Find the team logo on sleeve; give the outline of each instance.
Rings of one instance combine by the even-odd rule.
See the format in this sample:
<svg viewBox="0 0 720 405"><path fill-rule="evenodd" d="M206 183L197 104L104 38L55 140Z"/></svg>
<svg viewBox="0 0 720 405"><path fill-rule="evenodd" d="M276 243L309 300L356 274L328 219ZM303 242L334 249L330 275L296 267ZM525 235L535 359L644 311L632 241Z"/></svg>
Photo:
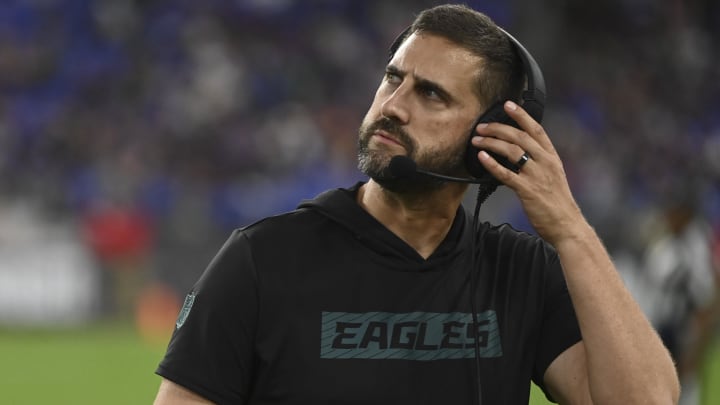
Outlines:
<svg viewBox="0 0 720 405"><path fill-rule="evenodd" d="M195 300L195 292L190 292L192 293L187 294L185 298L184 302L176 322L176 328L179 329L185 322L189 314Z"/></svg>
<svg viewBox="0 0 720 405"><path fill-rule="evenodd" d="M473 358L475 354L475 339L478 341L478 356L485 358L502 357L502 349L496 311L489 310L477 314L477 324L472 319L472 314L455 312L449 313L437 313L423 312L401 313L373 312L364 313L322 312L320 357L327 359L397 359L427 361L447 359Z"/></svg>

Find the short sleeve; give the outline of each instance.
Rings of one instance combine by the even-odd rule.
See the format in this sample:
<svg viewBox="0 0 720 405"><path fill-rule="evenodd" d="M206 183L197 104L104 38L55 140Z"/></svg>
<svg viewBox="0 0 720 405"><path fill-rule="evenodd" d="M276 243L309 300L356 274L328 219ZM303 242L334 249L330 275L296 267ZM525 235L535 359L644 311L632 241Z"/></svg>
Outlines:
<svg viewBox="0 0 720 405"><path fill-rule="evenodd" d="M245 404L252 378L253 349L258 307L257 279L248 239L242 231L235 231L214 258L186 298L165 356L156 370L157 374L182 386L209 400L219 404Z"/></svg>

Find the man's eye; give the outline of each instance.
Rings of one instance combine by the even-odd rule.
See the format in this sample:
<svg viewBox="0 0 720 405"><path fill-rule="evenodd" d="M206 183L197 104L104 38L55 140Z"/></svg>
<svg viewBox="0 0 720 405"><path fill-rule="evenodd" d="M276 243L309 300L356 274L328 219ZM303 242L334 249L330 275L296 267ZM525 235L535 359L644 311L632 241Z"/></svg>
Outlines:
<svg viewBox="0 0 720 405"><path fill-rule="evenodd" d="M429 99L436 100L443 100L442 94L433 87L429 86L422 86L419 90L421 94L425 97Z"/></svg>
<svg viewBox="0 0 720 405"><path fill-rule="evenodd" d="M398 74L391 72L386 72L385 74L385 78L387 82L395 84L399 84L401 82L401 78Z"/></svg>
<svg viewBox="0 0 720 405"><path fill-rule="evenodd" d="M425 96L429 98L438 99L440 98L440 96L438 92L431 88L426 88L422 89L422 91Z"/></svg>

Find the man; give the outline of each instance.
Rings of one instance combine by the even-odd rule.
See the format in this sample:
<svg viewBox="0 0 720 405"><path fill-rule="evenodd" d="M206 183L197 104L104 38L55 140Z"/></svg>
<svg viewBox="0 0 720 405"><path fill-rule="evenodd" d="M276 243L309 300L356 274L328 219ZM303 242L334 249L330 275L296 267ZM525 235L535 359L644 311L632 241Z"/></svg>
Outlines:
<svg viewBox="0 0 720 405"><path fill-rule="evenodd" d="M639 280L634 284L635 290L629 286L629 290L634 293L640 303L646 300L645 312L651 323L655 326L672 357L676 361L682 388L681 405L700 405L702 360L708 353L715 328L714 317L717 317L717 281L712 256L712 229L699 213L698 202L685 188L680 196L667 193L668 202L660 209L653 238L648 244L644 253L642 271L635 275Z"/></svg>
<svg viewBox="0 0 720 405"><path fill-rule="evenodd" d="M514 102L505 103L504 110L522 129L496 123L478 125L472 140L483 168L517 194L531 223L543 240L507 227L484 224L473 230L460 205L467 186L417 177L400 179L387 168L392 156L408 156L424 169L452 176L466 175L463 158L469 132L476 118L496 99L513 99L518 87L511 79L516 57L506 36L486 16L461 6L439 6L421 13L393 55L360 130L359 166L371 179L348 189L331 190L287 214L268 218L234 233L187 297L167 353L158 370L163 379L155 404L364 403L527 404L531 378L553 399L564 404L675 404L679 386L673 364L661 341L623 285L599 238L583 217L570 192L560 160L543 128ZM532 156L517 172L505 168L485 150L519 163L522 156Z"/></svg>

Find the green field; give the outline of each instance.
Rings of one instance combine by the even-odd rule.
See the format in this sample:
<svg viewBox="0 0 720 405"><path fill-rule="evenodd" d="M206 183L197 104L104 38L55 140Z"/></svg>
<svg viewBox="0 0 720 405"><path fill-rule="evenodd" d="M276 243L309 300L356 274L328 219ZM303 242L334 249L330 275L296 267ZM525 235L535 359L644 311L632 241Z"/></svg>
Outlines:
<svg viewBox="0 0 720 405"><path fill-rule="evenodd" d="M159 383L159 378L152 373L165 348L161 344L144 342L130 327L115 325L60 331L0 331L0 358L2 362L0 369L0 403L8 405L64 404L69 405L100 404L109 405L118 404L151 404Z"/></svg>
<svg viewBox="0 0 720 405"><path fill-rule="evenodd" d="M134 332L133 327L116 325L103 325L94 327L61 331L30 331L0 330L0 403L7 405L33 405L40 404L71 405L98 404L109 405L152 404L160 379L152 373L163 353L165 344L157 341L149 343ZM713 356L708 361L706 381L720 381L720 344L715 344ZM716 384L707 384L714 391L706 392L705 405L720 403L720 386ZM533 389L531 405L549 404L537 389Z"/></svg>

